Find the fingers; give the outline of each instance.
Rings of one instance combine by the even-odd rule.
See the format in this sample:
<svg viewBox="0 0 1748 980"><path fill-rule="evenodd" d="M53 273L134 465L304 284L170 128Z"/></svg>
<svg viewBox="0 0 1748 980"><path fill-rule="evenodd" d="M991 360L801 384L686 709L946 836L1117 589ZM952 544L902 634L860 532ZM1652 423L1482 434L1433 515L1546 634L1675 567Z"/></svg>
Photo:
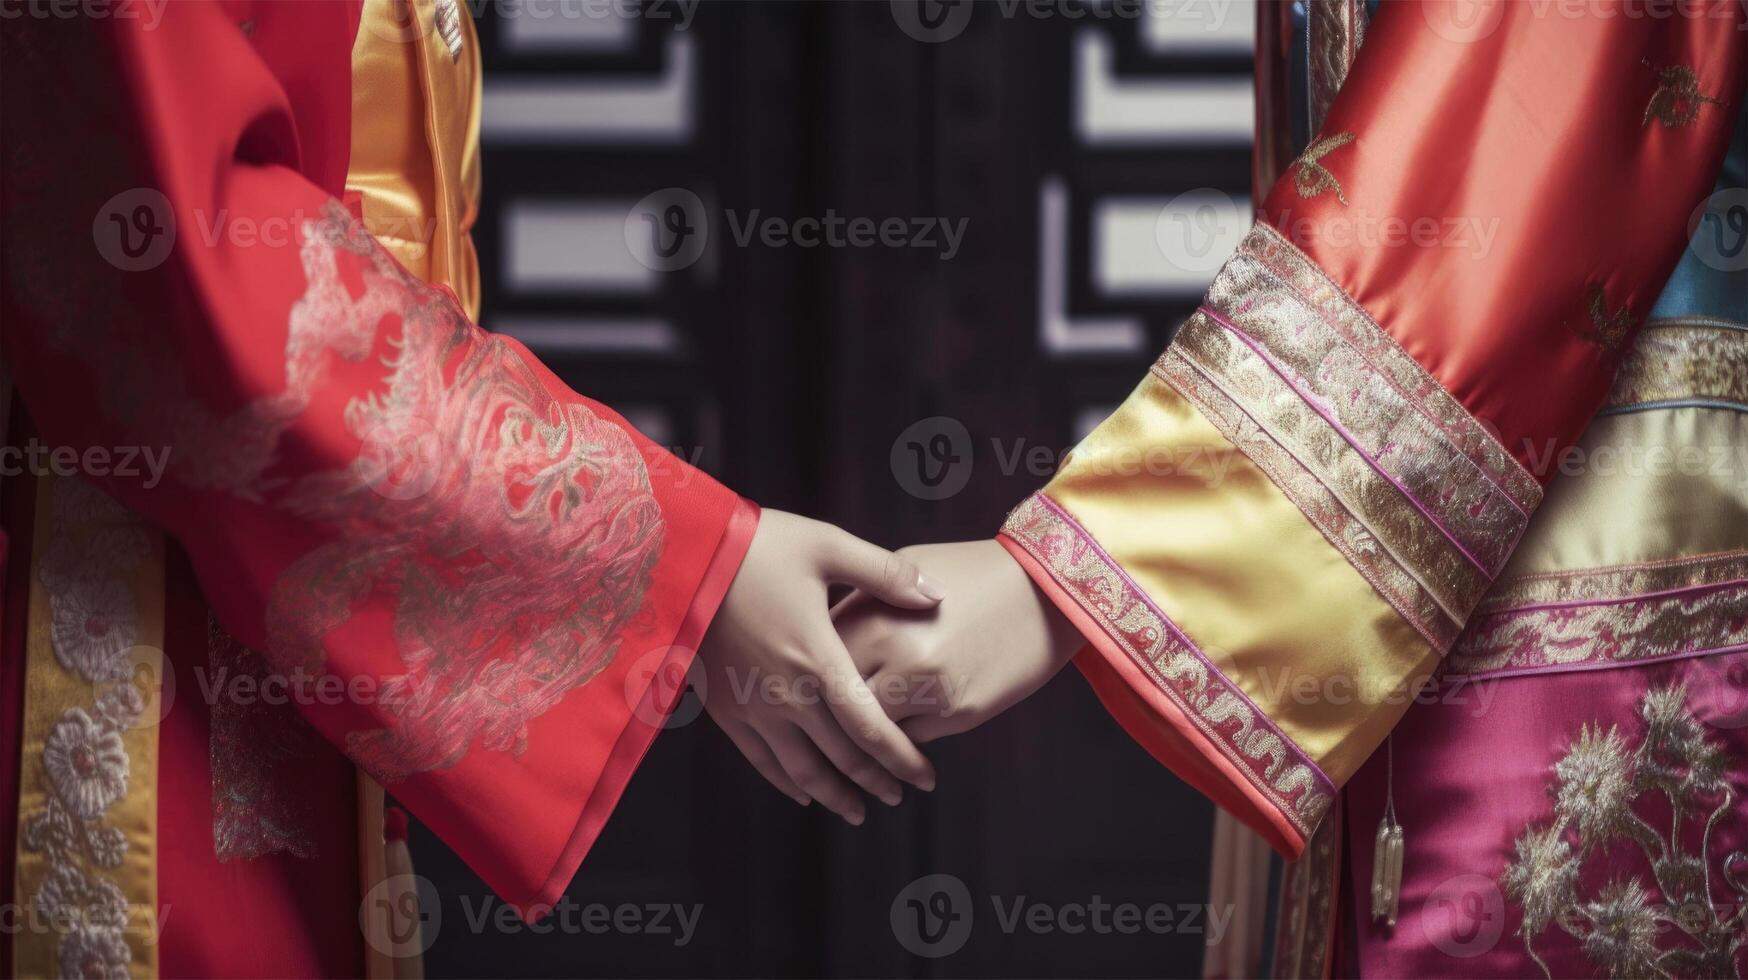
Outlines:
<svg viewBox="0 0 1748 980"><path fill-rule="evenodd" d="M826 711L818 710L802 715L798 722L834 767L864 790L889 806L896 806L902 801L903 791L900 782L879 763L857 746L841 728L839 722Z"/></svg>
<svg viewBox="0 0 1748 980"><path fill-rule="evenodd" d="M814 642L814 649L820 651L827 671L827 701L832 717L852 742L888 772L926 791L934 789L935 775L932 764L903 733L871 691L836 633L829 632Z"/></svg>
<svg viewBox="0 0 1748 980"><path fill-rule="evenodd" d="M811 804L811 798L791 779L761 735L751 727L739 722L732 722L720 726L755 770L776 788L803 806Z"/></svg>
<svg viewBox="0 0 1748 980"><path fill-rule="evenodd" d="M925 577L915 564L895 553L865 541L841 529L828 525L823 537L822 571L834 582L851 585L891 605L911 609L932 609L945 597L937 585Z"/></svg>
<svg viewBox="0 0 1748 980"><path fill-rule="evenodd" d="M859 826L866 819L861 794L826 758L810 737L800 727L785 724L764 734L765 740L784 771L802 791L851 824Z"/></svg>
<svg viewBox="0 0 1748 980"><path fill-rule="evenodd" d="M951 715L931 712L911 716L902 720L899 724L901 729L912 742L918 745L927 744L939 738L961 733L968 729L963 721Z"/></svg>

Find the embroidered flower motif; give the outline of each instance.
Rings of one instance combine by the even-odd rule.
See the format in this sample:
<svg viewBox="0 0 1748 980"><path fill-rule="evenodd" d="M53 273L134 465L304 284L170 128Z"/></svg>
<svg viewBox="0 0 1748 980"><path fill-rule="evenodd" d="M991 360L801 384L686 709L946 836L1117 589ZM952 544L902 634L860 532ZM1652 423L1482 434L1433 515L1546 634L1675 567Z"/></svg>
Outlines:
<svg viewBox="0 0 1748 980"><path fill-rule="evenodd" d="M1554 767L1557 780L1555 811L1558 816L1576 824L1580 838L1587 848L1603 842L1619 834L1629 820L1629 804L1634 788L1629 770L1630 756L1624 741L1613 726L1605 734L1600 728L1586 724L1570 750Z"/></svg>
<svg viewBox="0 0 1748 980"><path fill-rule="evenodd" d="M1571 748L1553 767L1554 820L1549 826L1528 829L1515 841L1516 857L1501 873L1504 889L1523 909L1518 932L1530 957L1552 976L1535 943L1551 931L1570 935L1592 965L1615 977L1733 975L1737 953L1748 939L1748 884L1740 873L1741 852L1725 857L1713 875L1713 830L1737 805L1735 790L1724 771L1731 760L1689 709L1684 685L1648 690L1638 705L1647 730L1637 746L1630 745L1617 728L1585 723ZM1614 878L1590 899L1578 894L1582 855L1610 861L1609 871L1623 871L1617 848L1598 855L1598 845L1611 839L1626 841L1645 856L1649 874ZM1634 810L1646 801L1662 816L1655 826Z"/></svg>
<svg viewBox="0 0 1748 980"><path fill-rule="evenodd" d="M1606 965L1611 975L1618 977L1652 977L1660 974L1654 956L1659 928L1657 913L1649 906L1646 893L1637 883L1627 880L1618 880L1604 887L1597 901L1586 904L1595 927L1582 940L1586 955L1593 963Z"/></svg>
<svg viewBox="0 0 1748 980"><path fill-rule="evenodd" d="M1558 826L1526 833L1516 841L1517 860L1507 869L1504 879L1505 891L1523 905L1524 929L1539 933L1574 899L1578 875L1578 865Z"/></svg>
<svg viewBox="0 0 1748 980"><path fill-rule="evenodd" d="M84 980L107 980L130 977L131 955L125 939L118 929L84 928L71 930L63 937L59 946L58 957L62 976Z"/></svg>
<svg viewBox="0 0 1748 980"><path fill-rule="evenodd" d="M103 693L96 702L95 711L99 720L107 727L119 732L134 727L145 710L144 697L134 683L123 683L116 685Z"/></svg>
<svg viewBox="0 0 1748 980"><path fill-rule="evenodd" d="M129 759L119 734L100 725L79 707L67 709L51 731L46 741L42 756L46 772L57 796L77 817L88 820L97 818L126 792L129 773Z"/></svg>
<svg viewBox="0 0 1748 980"><path fill-rule="evenodd" d="M92 682L116 680L127 675L128 669L127 655L137 641L135 600L126 583L111 577L84 578L68 590L50 595L52 644L57 658L65 668Z"/></svg>
<svg viewBox="0 0 1748 980"><path fill-rule="evenodd" d="M122 929L127 923L127 902L119 887L106 878L88 876L71 863L57 862L51 868L32 899L36 914L45 920L70 930L87 929Z"/></svg>
<svg viewBox="0 0 1748 980"><path fill-rule="evenodd" d="M1637 320L1629 307L1611 308L1607 295L1602 286L1593 284L1588 289L1586 295L1588 314L1587 322L1571 328L1576 335L1611 352L1619 350L1631 334Z"/></svg>

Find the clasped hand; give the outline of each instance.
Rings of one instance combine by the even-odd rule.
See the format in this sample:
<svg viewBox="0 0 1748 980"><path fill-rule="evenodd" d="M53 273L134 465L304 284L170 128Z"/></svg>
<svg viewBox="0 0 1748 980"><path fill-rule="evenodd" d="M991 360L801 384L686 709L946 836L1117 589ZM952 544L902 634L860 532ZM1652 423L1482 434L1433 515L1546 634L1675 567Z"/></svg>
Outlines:
<svg viewBox="0 0 1748 980"><path fill-rule="evenodd" d="M1058 671L1080 646L1080 637L997 541L989 540L918 546L891 553L825 523L766 509L746 555L698 654L705 708L759 773L803 806L815 800L854 825L866 818L861 790L893 806L902 800L904 783L932 790L935 770L916 745L975 727L1028 696ZM852 585L857 591L828 611L826 590L834 583Z"/></svg>

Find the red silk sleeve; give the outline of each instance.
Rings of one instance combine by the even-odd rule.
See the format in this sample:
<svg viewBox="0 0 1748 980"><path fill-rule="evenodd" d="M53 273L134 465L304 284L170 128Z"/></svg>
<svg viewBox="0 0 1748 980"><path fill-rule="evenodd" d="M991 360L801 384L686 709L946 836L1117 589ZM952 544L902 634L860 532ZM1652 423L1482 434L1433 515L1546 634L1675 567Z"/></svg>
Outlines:
<svg viewBox="0 0 1748 980"><path fill-rule="evenodd" d="M1260 221L1220 272L1205 299L1127 401L1080 444L1051 482L1009 515L1002 541L1090 643L1077 662L1109 709L1156 756L1291 856L1299 853L1346 781L1387 736L1506 566L1557 467L1603 400L1623 348L1659 293L1687 241L1689 218L1716 178L1744 90L1743 12L1739 5L1674 5L1667 9L1427 2L1384 4L1319 133L1267 193Z"/></svg>
<svg viewBox="0 0 1748 980"><path fill-rule="evenodd" d="M349 60L356 5L172 3L131 8L137 16L23 19L6 26L5 362L47 442L136 460L100 482L180 540L225 627L282 672L305 715L449 844L507 901L535 913L564 889L664 718L693 651L738 566L757 520L756 508L637 433L611 409L571 391L516 342L481 331L448 295L401 270L341 204L351 110ZM164 458L159 475L138 461Z"/></svg>

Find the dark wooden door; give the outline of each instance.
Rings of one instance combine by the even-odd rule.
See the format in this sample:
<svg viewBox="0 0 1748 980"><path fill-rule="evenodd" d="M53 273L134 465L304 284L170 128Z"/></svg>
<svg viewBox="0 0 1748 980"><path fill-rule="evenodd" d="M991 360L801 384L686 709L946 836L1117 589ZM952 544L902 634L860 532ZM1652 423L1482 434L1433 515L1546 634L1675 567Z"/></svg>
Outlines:
<svg viewBox="0 0 1748 980"><path fill-rule="evenodd" d="M755 501L828 519L887 546L988 536L1082 431L1128 393L1194 302L1206 277L1157 244L1178 194L1207 187L1243 208L1249 165L1247 5L894 3L878 0L648 4L624 22L586 22L588 0L571 0L538 25L525 6L484 9L486 206L479 229L487 326L519 335L576 388L609 403ZM577 907L639 908L636 927L591 931L583 910L545 935L502 928L485 887L428 835L417 836L416 860L442 897L441 922L426 967L432 975L728 976L1199 976L1211 809L1119 731L1071 668L1034 698L976 732L932 746L941 786L853 829L771 792L691 703L658 741L569 892ZM842 220L843 247L745 233L761 221ZM678 258L627 256L622 219L643 207ZM904 223L888 244L849 244L849 220ZM676 905L698 915L689 942L672 932ZM678 239L704 227L707 240L693 258ZM964 223L955 248L937 221Z"/></svg>

